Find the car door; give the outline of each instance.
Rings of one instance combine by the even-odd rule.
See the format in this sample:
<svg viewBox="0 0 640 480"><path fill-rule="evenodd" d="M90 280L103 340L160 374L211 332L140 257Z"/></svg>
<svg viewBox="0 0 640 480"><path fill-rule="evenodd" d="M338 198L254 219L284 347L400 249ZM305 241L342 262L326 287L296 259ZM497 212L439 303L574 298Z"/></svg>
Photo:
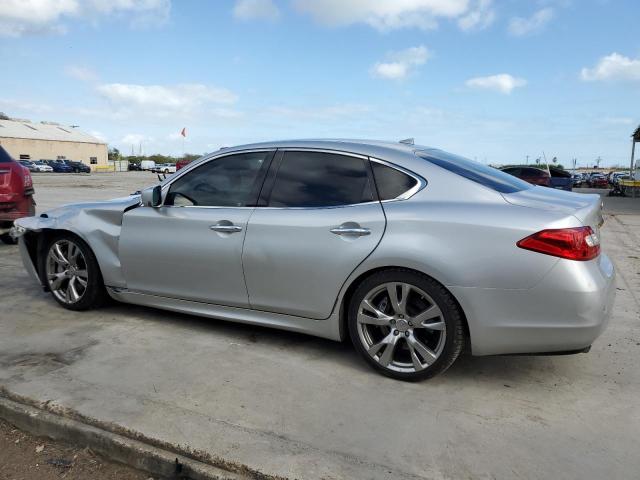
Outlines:
<svg viewBox="0 0 640 480"><path fill-rule="evenodd" d="M250 217L243 253L243 263L251 309L289 314L324 320L329 317L341 287L353 270L375 249L382 237L385 226L385 215L377 198L369 161L366 157L342 153L302 150L280 150L263 188L261 202Z"/></svg>
<svg viewBox="0 0 640 480"><path fill-rule="evenodd" d="M215 304L243 307L249 306L243 273L241 255L248 220L253 209L269 163L273 155L272 150L233 154L215 158L179 176L163 189L165 202L159 207L139 207L126 212L123 218L119 247L122 268L128 289L149 294Z"/></svg>

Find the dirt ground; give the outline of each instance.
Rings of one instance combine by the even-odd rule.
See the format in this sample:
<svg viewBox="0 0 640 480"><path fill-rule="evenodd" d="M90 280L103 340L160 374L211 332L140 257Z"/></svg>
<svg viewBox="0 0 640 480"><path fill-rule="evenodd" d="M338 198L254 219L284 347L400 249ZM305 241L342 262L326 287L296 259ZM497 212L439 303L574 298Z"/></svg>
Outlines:
<svg viewBox="0 0 640 480"><path fill-rule="evenodd" d="M146 480L153 477L125 466L107 461L88 449L73 446L43 438L35 437L14 427L5 421L0 420L0 480L57 480L61 479L76 480Z"/></svg>

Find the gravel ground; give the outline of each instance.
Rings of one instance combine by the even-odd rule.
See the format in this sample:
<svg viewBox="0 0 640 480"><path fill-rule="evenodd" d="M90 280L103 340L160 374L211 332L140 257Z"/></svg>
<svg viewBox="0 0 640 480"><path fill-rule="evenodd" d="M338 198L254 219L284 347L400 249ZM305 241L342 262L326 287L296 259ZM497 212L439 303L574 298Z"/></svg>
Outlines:
<svg viewBox="0 0 640 480"><path fill-rule="evenodd" d="M89 450L57 442L44 438L35 437L16 428L4 421L0 420L0 480L56 480L60 479L125 480L144 480L152 478L147 474L132 469L122 465L109 462Z"/></svg>

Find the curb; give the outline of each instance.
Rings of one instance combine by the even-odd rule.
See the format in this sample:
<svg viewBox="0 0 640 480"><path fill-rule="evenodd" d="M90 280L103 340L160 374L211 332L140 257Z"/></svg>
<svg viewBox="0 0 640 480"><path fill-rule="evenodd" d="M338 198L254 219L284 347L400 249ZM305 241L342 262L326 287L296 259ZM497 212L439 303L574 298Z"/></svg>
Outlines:
<svg viewBox="0 0 640 480"><path fill-rule="evenodd" d="M250 477L226 471L222 469L136 440L42 410L32 406L22 404L0 396L0 417L15 426L32 434L87 447L109 459L163 478L187 478L193 480L245 480Z"/></svg>

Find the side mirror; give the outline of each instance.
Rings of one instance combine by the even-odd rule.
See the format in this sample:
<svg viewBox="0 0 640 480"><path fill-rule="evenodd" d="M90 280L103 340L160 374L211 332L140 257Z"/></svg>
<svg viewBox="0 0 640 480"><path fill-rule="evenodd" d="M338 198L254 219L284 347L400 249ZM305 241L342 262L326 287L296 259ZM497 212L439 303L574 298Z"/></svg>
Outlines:
<svg viewBox="0 0 640 480"><path fill-rule="evenodd" d="M162 204L161 185L157 185L143 190L141 194L141 201L144 206L154 207L158 207Z"/></svg>

